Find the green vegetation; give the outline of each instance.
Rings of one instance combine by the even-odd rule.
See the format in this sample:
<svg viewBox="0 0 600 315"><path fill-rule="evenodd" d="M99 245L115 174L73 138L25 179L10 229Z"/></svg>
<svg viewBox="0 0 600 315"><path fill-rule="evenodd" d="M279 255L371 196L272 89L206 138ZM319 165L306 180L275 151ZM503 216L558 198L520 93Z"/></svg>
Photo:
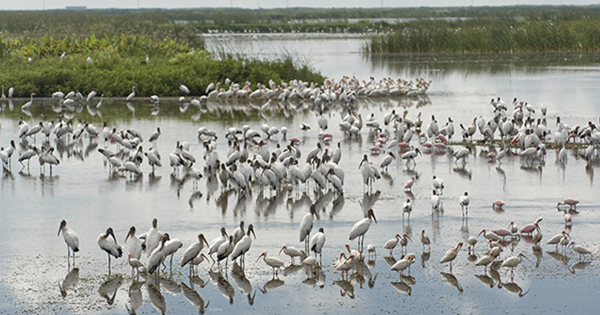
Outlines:
<svg viewBox="0 0 600 315"><path fill-rule="evenodd" d="M6 87L15 86L15 97L27 97L32 92L44 98L59 90L88 92L94 90L108 97L129 95L132 86L136 86L137 96L148 96L154 94L162 96L181 96L178 86L185 83L194 95L201 95L211 82L224 81L227 77L236 83L250 81L255 88L257 83L267 83L270 78L276 81L295 79L322 82L323 78L306 64L287 55L271 61L246 60L246 67L242 68L242 60L231 55L221 55L218 61L205 51L202 38L196 34L196 30L188 25L176 23L159 12L145 12L139 13L123 11L111 12L100 11L78 12L53 11L49 12L0 12L0 83ZM92 62L85 61L90 57Z"/></svg>
<svg viewBox="0 0 600 315"><path fill-rule="evenodd" d="M402 24L394 33L373 37L364 49L370 53L389 52L504 52L547 51L588 51L600 49L600 19L553 20L545 21L537 20L515 21L484 19L452 22L444 21L418 21Z"/></svg>

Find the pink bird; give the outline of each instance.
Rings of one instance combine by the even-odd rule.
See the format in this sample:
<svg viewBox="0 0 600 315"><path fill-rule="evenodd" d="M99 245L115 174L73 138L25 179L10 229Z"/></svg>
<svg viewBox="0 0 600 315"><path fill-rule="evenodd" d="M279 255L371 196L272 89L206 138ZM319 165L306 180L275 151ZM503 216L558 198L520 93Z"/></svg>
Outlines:
<svg viewBox="0 0 600 315"><path fill-rule="evenodd" d="M402 149L400 150L405 150L410 148L410 145L408 143L404 142L400 142L399 144L398 142L398 146Z"/></svg>
<svg viewBox="0 0 600 315"><path fill-rule="evenodd" d="M565 225L567 226L572 225L572 218L571 214L567 213L566 209L565 212L564 217Z"/></svg>
<svg viewBox="0 0 600 315"><path fill-rule="evenodd" d="M448 141L446 137L440 134L437 137L440 141L446 144L447 144Z"/></svg>
<svg viewBox="0 0 600 315"><path fill-rule="evenodd" d="M571 198L567 198L562 202L558 202L557 207L558 207L561 205L567 205L570 207L568 208L574 210L576 209L576 205L580 202L579 201Z"/></svg>
<svg viewBox="0 0 600 315"><path fill-rule="evenodd" d="M492 203L493 210L501 210L502 208L505 204L505 202L499 199Z"/></svg>
<svg viewBox="0 0 600 315"><path fill-rule="evenodd" d="M410 179L405 182L404 187L404 191L411 191L412 187L413 186L415 181L414 182L414 177Z"/></svg>
<svg viewBox="0 0 600 315"><path fill-rule="evenodd" d="M521 229L520 233L522 234L526 234L530 235L536 230L540 231L539 225L538 225L542 220L543 218L539 217L534 223L527 225Z"/></svg>

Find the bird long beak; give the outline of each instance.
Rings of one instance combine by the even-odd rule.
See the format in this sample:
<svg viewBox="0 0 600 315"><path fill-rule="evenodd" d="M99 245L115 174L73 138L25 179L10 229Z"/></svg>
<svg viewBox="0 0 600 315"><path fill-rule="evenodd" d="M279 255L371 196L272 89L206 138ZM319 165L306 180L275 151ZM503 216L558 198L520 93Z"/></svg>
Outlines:
<svg viewBox="0 0 600 315"><path fill-rule="evenodd" d="M111 230L110 232L110 236L111 234L114 240L115 244L117 244L117 240L115 234L113 233L115 232Z"/></svg>
<svg viewBox="0 0 600 315"><path fill-rule="evenodd" d="M256 236L253 228L250 229L250 230L254 236L255 240L256 238Z"/></svg>
<svg viewBox="0 0 600 315"><path fill-rule="evenodd" d="M205 235L202 235L202 239L207 246L210 247L210 246L205 237L203 236Z"/></svg>
<svg viewBox="0 0 600 315"><path fill-rule="evenodd" d="M373 212L372 217L375 222L376 224L377 222L377 220L374 214Z"/></svg>
<svg viewBox="0 0 600 315"><path fill-rule="evenodd" d="M258 262L260 259L262 257L266 254L264 252L258 257L256 262Z"/></svg>
<svg viewBox="0 0 600 315"><path fill-rule="evenodd" d="M126 236L125 241L124 240L125 244L130 236L133 237L133 231L131 228Z"/></svg>
<svg viewBox="0 0 600 315"><path fill-rule="evenodd" d="M412 241L412 240L409 236L405 234L404 236Z"/></svg>
<svg viewBox="0 0 600 315"><path fill-rule="evenodd" d="M279 254L280 255L282 251L287 247L285 246L283 246L280 251Z"/></svg>
<svg viewBox="0 0 600 315"><path fill-rule="evenodd" d="M58 231L57 236L59 236L61 231L62 231L62 229L66 226L66 222L64 221L62 221Z"/></svg>

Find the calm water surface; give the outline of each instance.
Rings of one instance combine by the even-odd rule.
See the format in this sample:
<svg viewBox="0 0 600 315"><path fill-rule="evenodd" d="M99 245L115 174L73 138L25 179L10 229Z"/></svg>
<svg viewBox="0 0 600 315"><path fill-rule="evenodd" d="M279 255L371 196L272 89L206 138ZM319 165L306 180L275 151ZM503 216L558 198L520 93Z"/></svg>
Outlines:
<svg viewBox="0 0 600 315"><path fill-rule="evenodd" d="M54 168L52 175L41 175L37 158L32 160L29 172L22 172L14 154L11 173L5 171L0 181L2 232L0 307L1 313L123 313L136 308L138 313L255 313L281 313L362 311L402 313L523 313L568 312L595 313L599 308L598 229L600 225L597 165L589 166L572 151L565 167L556 164L556 151L549 150L544 164L527 165L518 157L507 157L500 168L483 157L488 147L478 147L463 169L447 154L426 154L418 157L414 171L395 161L370 193L362 187L358 163L373 144L365 127L359 140L346 140L337 127L341 117L334 110L328 116L333 149L338 141L342 142L342 165L346 175L343 196L307 194L271 194L255 190L243 199L202 179L196 189L192 181L172 176L167 157L177 141L188 141L201 169L204 150L196 135L201 125L218 132L217 150L222 160L228 154L227 142L223 136L229 127L248 124L259 131L261 123L290 129L288 137L304 138L299 128L301 121L313 126L300 147L304 156L317 145L317 115L299 106L294 115L280 109L261 114L243 104L210 104L200 113L193 107L182 113L174 102L161 102L159 114L152 116L148 99L133 101L133 111L121 100L107 101L101 110L108 125L119 129L136 128L147 137L158 125L163 132L157 144L164 166L151 175L151 168L144 162L141 176L134 178L109 175L108 167L96 148L104 146L103 141L86 139L60 151L61 164ZM515 96L538 107L542 104L548 105L548 127L554 131L556 116L571 126L598 122L600 110L597 100L600 72L599 62L592 56L571 54L528 56L417 56L403 55L362 57L360 39L249 40L238 39L234 42L208 42L212 49L223 44L262 58L288 50L306 58L325 75L338 80L344 75L354 75L362 79L387 77L412 79L419 77L434 81L426 98L361 100L358 109L364 118L373 113L380 122L385 112L408 110L412 119L421 111L425 127L434 113L441 126L451 116L458 132L458 123L470 124L475 116L492 117L491 98L499 96L508 101ZM97 247L96 238L111 225L121 244L130 226L135 225L142 234L156 216L160 230L184 241L183 249L174 256L176 262L200 232L210 240L218 236L218 229L224 225L231 233L241 220L254 224L257 236L248 254L244 278L230 268L222 275L209 271L209 264L201 263L198 278L190 279L185 268L173 267L172 275L158 286L133 282L126 259L113 260L112 277L107 276L107 256ZM468 260L466 245L455 260L451 276L447 265L438 263L446 251L484 229L506 228L512 220L521 228L542 216L543 244L564 228L563 213L556 210L556 203L568 197L580 199L579 214L573 216L572 239L594 253L582 263L570 248L565 256L555 254L553 245L542 245L544 251L536 256L530 244L520 241L512 252L507 246L501 256L505 259L522 252L529 258L516 268L513 280L507 267L499 269L499 281L482 277L484 271ZM288 269L273 281L271 269L256 258L264 251L275 257L283 244L303 247L298 241L298 227L311 202L319 205L319 218L314 228L324 227L326 236L321 276L310 280L302 268ZM377 257L364 276L352 275L350 283L342 282L341 274L330 267L344 248L351 227L371 205L379 223L372 224L364 243L377 245ZM381 247L397 233L407 233L413 240L407 248L418 256L406 279L389 270L387 251ZM19 109L27 100L15 100L12 112L7 101L2 103L0 143L5 148L12 139L17 140ZM62 218L79 234L81 250L77 256L75 272L68 268L64 241L55 235ZM412 176L418 176L411 219L402 221L403 183ZM443 215L431 217L431 176L444 178ZM56 119L49 105L35 99L29 125L39 122L41 111ZM470 218L463 221L457 199L467 190L471 196ZM424 228L432 240L430 255L423 253L418 237ZM100 127L103 121L84 110L77 116ZM493 212L490 203L499 198L506 202L504 213ZM481 256L485 247L480 236L475 255ZM377 166L383 155L368 157ZM394 252L394 260L402 257L398 248ZM412 284L410 295L406 293L406 283ZM66 297L59 288L66 282ZM278 142L271 141L268 148L274 149ZM280 256L289 265L289 257ZM44 140L38 135L37 146Z"/></svg>

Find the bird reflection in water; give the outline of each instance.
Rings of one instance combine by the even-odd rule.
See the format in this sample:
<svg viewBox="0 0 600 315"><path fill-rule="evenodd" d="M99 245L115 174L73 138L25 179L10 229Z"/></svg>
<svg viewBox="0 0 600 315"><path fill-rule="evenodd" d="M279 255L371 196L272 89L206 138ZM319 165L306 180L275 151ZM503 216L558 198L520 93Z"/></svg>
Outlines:
<svg viewBox="0 0 600 315"><path fill-rule="evenodd" d="M461 293L463 292L463 288L462 287L459 283L457 278L452 274L450 273L440 272L440 273L445 281L446 281L446 283L453 287L454 287Z"/></svg>
<svg viewBox="0 0 600 315"><path fill-rule="evenodd" d="M474 275L482 284L490 288L493 288L496 283L491 277L486 274L482 274L484 275Z"/></svg>
<svg viewBox="0 0 600 315"><path fill-rule="evenodd" d="M181 294L182 290L179 284L169 278L165 278L161 277L159 281L160 282L160 286L167 292L175 296Z"/></svg>
<svg viewBox="0 0 600 315"><path fill-rule="evenodd" d="M160 291L160 286L156 286L152 283L147 282L146 285L149 297L151 304L154 308L156 310L162 314L165 314L167 309L166 306L166 302L164 297Z"/></svg>
<svg viewBox="0 0 600 315"><path fill-rule="evenodd" d="M264 284L262 289L259 287L258 287L260 291L264 294L267 294L268 290L272 290L281 287L283 284L284 286L284 281L277 278L274 278L268 281Z"/></svg>
<svg viewBox="0 0 600 315"><path fill-rule="evenodd" d="M141 306L143 302L143 298L141 290L141 286L145 283L137 281L133 281L129 288L128 292L129 298L129 305L126 305L127 311L128 309L129 314L136 314L136 310Z"/></svg>
<svg viewBox="0 0 600 315"><path fill-rule="evenodd" d="M409 296L411 296L412 292L412 287L408 285L408 284L402 281L400 282L391 282L392 287L394 287L397 291L401 293L406 294Z"/></svg>
<svg viewBox="0 0 600 315"><path fill-rule="evenodd" d="M192 305L199 308L199 312L200 314L204 314L210 303L210 301L208 301L205 305L204 301L197 291L193 289L188 286L183 282L181 282L180 286L185 297Z"/></svg>
<svg viewBox="0 0 600 315"><path fill-rule="evenodd" d="M68 292L67 291L68 288L73 287L78 283L79 277L79 268L72 268L65 277L61 284L59 281L59 287L61 294L63 298L67 296Z"/></svg>
<svg viewBox="0 0 600 315"><path fill-rule="evenodd" d="M245 274L244 269L235 261L232 269L230 274L232 278L235 285L241 290L242 294L246 295L248 299L249 305L253 305L256 292L253 294L253 286L247 278Z"/></svg>
<svg viewBox="0 0 600 315"><path fill-rule="evenodd" d="M428 251L426 252L422 252L421 256L422 268L426 268L425 263L430 259L431 253L432 252Z"/></svg>
<svg viewBox="0 0 600 315"><path fill-rule="evenodd" d="M209 275L213 284L217 285L219 291L225 298L229 299L230 304L233 304L234 300L233 298L235 294L235 290L233 287L223 275L222 273L211 269L209 271Z"/></svg>
<svg viewBox="0 0 600 315"><path fill-rule="evenodd" d="M518 285L512 281L507 283L502 283L502 287L504 287L507 291L511 293L516 294L520 297L522 297L528 293L530 291L528 290L523 293L523 289Z"/></svg>
<svg viewBox="0 0 600 315"><path fill-rule="evenodd" d="M580 271L587 267L589 264L590 266L591 261L581 261L573 265L570 269L571 273L574 274L575 274L575 271L578 270Z"/></svg>
<svg viewBox="0 0 600 315"><path fill-rule="evenodd" d="M109 276L108 279L101 284L98 290L100 296L106 299L108 305L113 305L118 290L123 283L122 277L118 275L113 276Z"/></svg>
<svg viewBox="0 0 600 315"><path fill-rule="evenodd" d="M340 295L343 296L347 296L352 299L354 299L355 298L353 285L348 281L346 280L333 280L333 284L337 286L340 290Z"/></svg>

